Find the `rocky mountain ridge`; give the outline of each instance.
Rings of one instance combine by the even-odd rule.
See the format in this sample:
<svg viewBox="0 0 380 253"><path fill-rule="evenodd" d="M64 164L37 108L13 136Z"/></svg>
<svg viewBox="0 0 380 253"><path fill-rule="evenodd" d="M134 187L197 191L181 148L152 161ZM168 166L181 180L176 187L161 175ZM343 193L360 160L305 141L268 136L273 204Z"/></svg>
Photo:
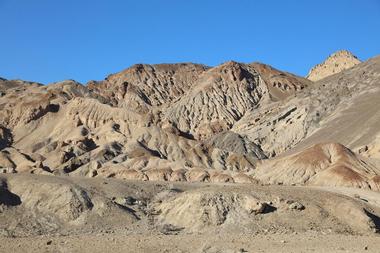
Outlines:
<svg viewBox="0 0 380 253"><path fill-rule="evenodd" d="M345 166L361 175L366 175L368 168L372 169L371 176L365 176L365 183L354 183L352 177L342 176L343 170L332 175L333 181L315 180L314 185L347 185L357 187L369 186L373 189L378 189L372 178L380 174L378 165L379 147L375 141L380 132L378 127L379 111L376 106L376 96L379 92L380 58L376 57L342 72L315 82L275 69L268 65L257 63L248 64L229 62L213 67L190 63L150 65L138 64L118 73L110 75L104 81L91 81L85 86L71 80L48 85L19 81L0 80L0 169L6 173L27 173L128 179L173 181L307 184L307 180L299 180L296 173L279 180L271 179L284 176L283 165L288 163L292 167L293 154L315 145L326 143L335 147L341 143L355 152L359 152L358 161ZM336 129L341 122L351 122L343 135ZM353 118L359 117L371 127L364 130ZM310 161L310 172L319 173L319 165ZM341 52L333 55L340 58L347 53ZM277 159L289 160L277 163Z"/></svg>

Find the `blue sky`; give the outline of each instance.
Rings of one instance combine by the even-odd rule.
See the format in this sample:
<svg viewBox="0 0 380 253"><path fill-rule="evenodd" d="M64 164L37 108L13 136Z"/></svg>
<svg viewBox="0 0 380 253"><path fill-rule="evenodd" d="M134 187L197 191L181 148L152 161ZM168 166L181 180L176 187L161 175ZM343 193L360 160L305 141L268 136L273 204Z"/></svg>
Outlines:
<svg viewBox="0 0 380 253"><path fill-rule="evenodd" d="M17 78L45 83L69 79L74 79L83 83L91 79L102 80L109 74L120 71L136 63L157 63L194 62L214 66L229 60L244 62L260 61L281 69L300 75L306 75L309 68L320 62L331 53L340 49L348 49L364 60L370 57L380 54L380 0L323 0L313 1L291 0L265 1L241 0L120 0L0 0L0 76L9 79Z"/></svg>

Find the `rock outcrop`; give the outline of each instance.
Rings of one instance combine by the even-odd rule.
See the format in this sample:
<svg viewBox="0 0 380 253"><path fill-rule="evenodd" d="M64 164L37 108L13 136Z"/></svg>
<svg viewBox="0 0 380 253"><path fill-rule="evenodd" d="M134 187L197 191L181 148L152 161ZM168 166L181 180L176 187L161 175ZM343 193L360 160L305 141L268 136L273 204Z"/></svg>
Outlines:
<svg viewBox="0 0 380 253"><path fill-rule="evenodd" d="M362 62L355 56L350 52L346 50L340 50L329 56L324 62L317 65L312 68L309 72L306 78L312 81L317 81L324 78L350 68Z"/></svg>

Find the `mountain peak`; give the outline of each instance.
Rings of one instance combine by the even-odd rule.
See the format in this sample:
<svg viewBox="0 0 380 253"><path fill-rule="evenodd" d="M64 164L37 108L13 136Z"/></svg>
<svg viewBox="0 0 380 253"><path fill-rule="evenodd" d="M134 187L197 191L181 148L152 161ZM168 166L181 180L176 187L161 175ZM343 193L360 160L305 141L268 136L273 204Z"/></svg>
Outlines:
<svg viewBox="0 0 380 253"><path fill-rule="evenodd" d="M313 81L317 81L326 77L340 72L346 69L353 67L361 62L357 57L350 52L346 50L340 50L330 55L330 56L323 62L313 67L309 72L306 78Z"/></svg>
<svg viewBox="0 0 380 253"><path fill-rule="evenodd" d="M346 57L353 58L357 59L358 58L349 51L347 50L339 50L335 52L329 56L329 58L336 57Z"/></svg>

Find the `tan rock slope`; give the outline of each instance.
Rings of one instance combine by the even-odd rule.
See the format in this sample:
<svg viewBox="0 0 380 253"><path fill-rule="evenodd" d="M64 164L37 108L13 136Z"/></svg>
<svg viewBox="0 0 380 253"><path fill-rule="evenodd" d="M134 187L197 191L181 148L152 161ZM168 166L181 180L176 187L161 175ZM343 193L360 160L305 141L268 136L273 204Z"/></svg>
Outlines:
<svg viewBox="0 0 380 253"><path fill-rule="evenodd" d="M262 161L255 172L255 177L261 181L271 184L285 184L290 185L294 184L301 185L334 186L339 186L354 187L379 190L380 170L373 165L368 161L360 157L342 145L335 143L324 143L315 145L300 152L292 155Z"/></svg>
<svg viewBox="0 0 380 253"><path fill-rule="evenodd" d="M268 66L256 63L252 64L244 64L233 62L228 62L211 69L201 75L191 91L165 111L165 119L182 131L191 133L197 139L205 139L215 134L228 130L247 113L249 113L260 105L264 105L287 97L306 87L311 83L302 78L294 76L290 74L276 70Z"/></svg>
<svg viewBox="0 0 380 253"><path fill-rule="evenodd" d="M313 81L317 81L331 75L338 73L342 71L350 68L362 62L355 56L350 52L346 50L340 50L329 56L324 62L317 65L312 68L309 72L306 78Z"/></svg>
<svg viewBox="0 0 380 253"><path fill-rule="evenodd" d="M350 69L317 82L285 100L270 104L244 116L240 121L235 124L231 130L247 138L252 142L259 145L267 156L277 156L285 152L296 152L315 144L326 142L338 142L355 151L373 142L374 138L379 135L379 125L380 119L378 103L378 95L380 91L379 81L380 63L380 57L375 57Z"/></svg>
<svg viewBox="0 0 380 253"><path fill-rule="evenodd" d="M316 82L281 71L260 63L248 64L229 62L213 67L190 63L149 65L139 64L109 76L104 81L90 81L86 87L72 80L45 85L31 82L0 80L0 170L6 173L23 173L96 177L113 177L122 179L205 182L264 183L311 184L309 179L285 176L286 168L278 169L280 164L293 164L294 154L309 157L303 150L319 143L340 143L369 160L371 165L363 165L362 158L355 162L349 162L348 168L358 174L363 180L343 180L338 173L331 173L331 180L319 180L312 184L338 186L340 185L378 189L372 178L377 175L379 152L377 138L380 134L379 124L380 120L378 105L380 66L380 58L376 57L340 73ZM304 163L317 175L335 165L315 169L313 159L305 159ZM325 161L325 156L320 155L321 162ZM272 161L264 159L278 157Z"/></svg>
<svg viewBox="0 0 380 253"><path fill-rule="evenodd" d="M145 113L156 107L166 107L181 96L190 89L194 82L198 79L200 75L209 68L203 65L188 63L183 63L179 64L159 64L155 65L137 64L127 69L115 74L109 75L104 81L89 81L88 88L92 91L100 94L107 99L107 103L117 107L121 107L143 113Z"/></svg>

